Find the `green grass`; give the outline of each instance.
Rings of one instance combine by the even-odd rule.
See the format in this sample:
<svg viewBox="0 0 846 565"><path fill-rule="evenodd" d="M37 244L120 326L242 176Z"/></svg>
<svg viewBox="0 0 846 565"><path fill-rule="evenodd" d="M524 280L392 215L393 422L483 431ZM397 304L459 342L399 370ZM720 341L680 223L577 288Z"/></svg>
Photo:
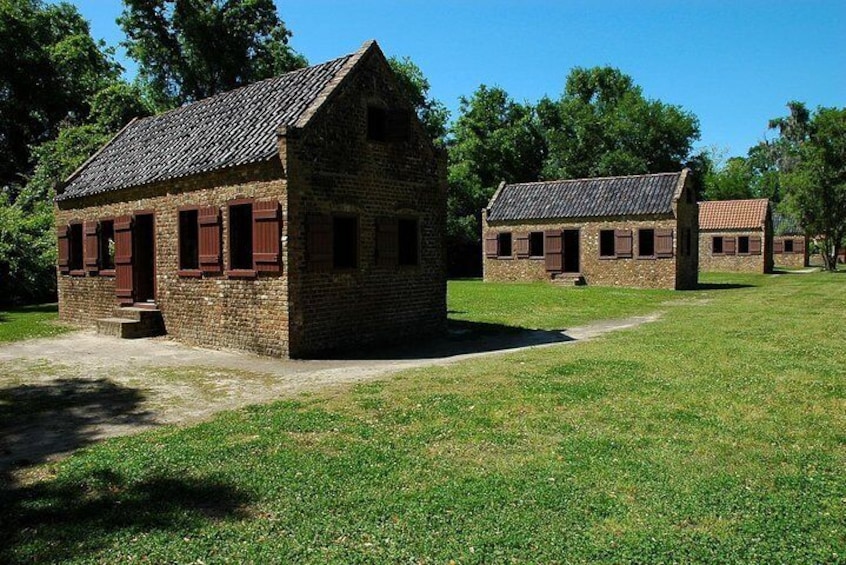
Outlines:
<svg viewBox="0 0 846 565"><path fill-rule="evenodd" d="M54 304L47 305L31 306L0 310L0 343L42 337L50 337L66 332L69 328L57 324L58 316L58 307Z"/></svg>
<svg viewBox="0 0 846 565"><path fill-rule="evenodd" d="M846 280L843 273L769 276L707 275L706 290L686 293L451 283L449 307L465 320L535 327L563 327L589 320L580 307L606 318L662 309L662 320L587 343L524 351L448 366L415 370L332 394L318 395L227 413L194 428L171 428L102 443L43 471L41 481L3 488L0 561L155 562L470 563L689 563L833 563L846 561L846 368L842 361L846 316Z"/></svg>

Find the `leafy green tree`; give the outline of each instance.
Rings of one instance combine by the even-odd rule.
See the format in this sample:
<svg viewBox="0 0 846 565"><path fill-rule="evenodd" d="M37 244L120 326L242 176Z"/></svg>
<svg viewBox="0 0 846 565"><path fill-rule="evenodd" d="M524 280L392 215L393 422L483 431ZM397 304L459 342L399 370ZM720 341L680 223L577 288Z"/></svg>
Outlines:
<svg viewBox="0 0 846 565"><path fill-rule="evenodd" d="M279 16L272 0L124 0L124 10L118 22L128 38L123 44L139 65L139 78L159 111L170 108L304 66L306 61L287 44L291 34Z"/></svg>
<svg viewBox="0 0 846 565"><path fill-rule="evenodd" d="M0 0L0 127L0 186L9 186L14 196L14 185L19 184L32 167L30 148L55 136L62 123L81 123L89 113L92 95L116 80L121 68L114 62L111 52L91 37L88 24L70 3L45 4L39 0Z"/></svg>
<svg viewBox="0 0 846 565"><path fill-rule="evenodd" d="M418 116L430 137L434 140L436 144L442 147L446 144L447 125L449 118L449 112L443 103L431 97L430 92L430 84L419 67L409 57L401 58L391 57L388 62L396 74L407 98L411 101L415 108Z"/></svg>
<svg viewBox="0 0 846 565"><path fill-rule="evenodd" d="M754 198L758 197L753 192L753 171L747 159L740 157L731 157L722 166L709 171L705 179L704 186L705 190L701 197L706 200L729 200Z"/></svg>
<svg viewBox="0 0 846 565"><path fill-rule="evenodd" d="M544 97L538 104L537 112L546 137L549 150L542 171L544 178L574 178L663 172L681 169L691 157L692 144L700 135L698 119L692 114L676 106L645 98L640 87L636 86L631 78L617 69L606 67L583 68L577 67L568 74L564 93L558 101Z"/></svg>
<svg viewBox="0 0 846 565"><path fill-rule="evenodd" d="M540 173L545 153L545 143L532 106L513 101L503 89L481 85L470 98L461 98L459 115L452 128L452 138L449 148L448 236L455 241L476 242L480 239L480 210L485 206L500 182L536 181Z"/></svg>
<svg viewBox="0 0 846 565"><path fill-rule="evenodd" d="M792 211L809 234L819 238L821 252L827 269L836 270L836 250L843 246L846 235L846 108L821 108L812 114L800 114L804 119L799 129L783 129L782 125L790 123L795 107L791 106L791 117L770 122L780 128L781 138L787 151L786 157L781 160L781 182L786 194L786 206Z"/></svg>

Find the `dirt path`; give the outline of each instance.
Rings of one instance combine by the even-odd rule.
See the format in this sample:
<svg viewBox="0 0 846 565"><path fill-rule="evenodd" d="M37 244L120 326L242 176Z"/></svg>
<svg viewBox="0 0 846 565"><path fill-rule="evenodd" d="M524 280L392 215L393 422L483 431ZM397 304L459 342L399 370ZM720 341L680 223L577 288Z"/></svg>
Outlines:
<svg viewBox="0 0 846 565"><path fill-rule="evenodd" d="M384 350L356 358L324 360L278 360L237 352L191 348L165 338L138 340L120 340L85 331L47 339L38 339L0 346L0 474L62 456L89 443L117 435L126 435L163 424L189 423L209 418L214 413L333 387L374 379L403 369L453 363L480 356L511 352L523 349L576 343L659 319L660 313L645 316L604 321L562 331L481 331L472 324L456 324L445 337L424 344Z"/></svg>

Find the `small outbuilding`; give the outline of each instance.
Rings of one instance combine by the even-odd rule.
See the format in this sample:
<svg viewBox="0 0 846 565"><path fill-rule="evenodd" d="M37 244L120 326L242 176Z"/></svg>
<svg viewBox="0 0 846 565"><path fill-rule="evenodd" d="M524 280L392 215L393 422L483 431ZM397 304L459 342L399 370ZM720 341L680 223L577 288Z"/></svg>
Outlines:
<svg viewBox="0 0 846 565"><path fill-rule="evenodd" d="M697 284L698 210L689 169L678 172L630 176L501 184L482 214L484 280L489 281L562 281L578 284L648 288L693 289Z"/></svg>
<svg viewBox="0 0 846 565"><path fill-rule="evenodd" d="M801 268L809 266L809 239L797 222L792 218L774 211L773 216L773 259L776 266Z"/></svg>
<svg viewBox="0 0 846 565"><path fill-rule="evenodd" d="M231 91L129 124L65 182L56 199L59 256L58 283L60 320L127 336L162 330L188 344L245 350L273 356L300 357L377 342L407 340L446 328L446 287L444 245L446 198L445 157L427 135L377 43L367 42L355 53Z"/></svg>
<svg viewBox="0 0 846 565"><path fill-rule="evenodd" d="M699 262L701 271L766 273L773 271L773 227L770 203L768 199L748 199L724 201L705 201L699 203Z"/></svg>

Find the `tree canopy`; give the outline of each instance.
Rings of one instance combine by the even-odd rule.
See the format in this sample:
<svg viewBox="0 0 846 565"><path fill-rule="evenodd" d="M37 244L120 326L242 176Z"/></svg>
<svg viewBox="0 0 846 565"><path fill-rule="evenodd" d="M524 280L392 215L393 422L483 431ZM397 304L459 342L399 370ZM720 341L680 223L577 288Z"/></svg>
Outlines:
<svg viewBox="0 0 846 565"><path fill-rule="evenodd" d="M692 145L700 136L698 119L691 113L673 105L646 98L630 77L617 69L606 67L583 68L577 67L569 73L563 95L557 101L545 97L538 103L537 112L548 146L548 152L543 167L543 177L551 179L655 173L681 169L691 156Z"/></svg>
<svg viewBox="0 0 846 565"><path fill-rule="evenodd" d="M23 183L32 166L30 148L56 136L61 125L67 123L81 123L89 113L92 96L117 79L120 69L109 50L91 37L88 23L84 20L75 7L67 3L45 4L39 0L0 0L0 93L0 187Z"/></svg>
<svg viewBox="0 0 846 565"><path fill-rule="evenodd" d="M118 22L128 38L123 44L139 65L139 78L158 110L167 109L305 66L305 59L288 45L291 33L279 17L273 0L124 0L125 8Z"/></svg>

